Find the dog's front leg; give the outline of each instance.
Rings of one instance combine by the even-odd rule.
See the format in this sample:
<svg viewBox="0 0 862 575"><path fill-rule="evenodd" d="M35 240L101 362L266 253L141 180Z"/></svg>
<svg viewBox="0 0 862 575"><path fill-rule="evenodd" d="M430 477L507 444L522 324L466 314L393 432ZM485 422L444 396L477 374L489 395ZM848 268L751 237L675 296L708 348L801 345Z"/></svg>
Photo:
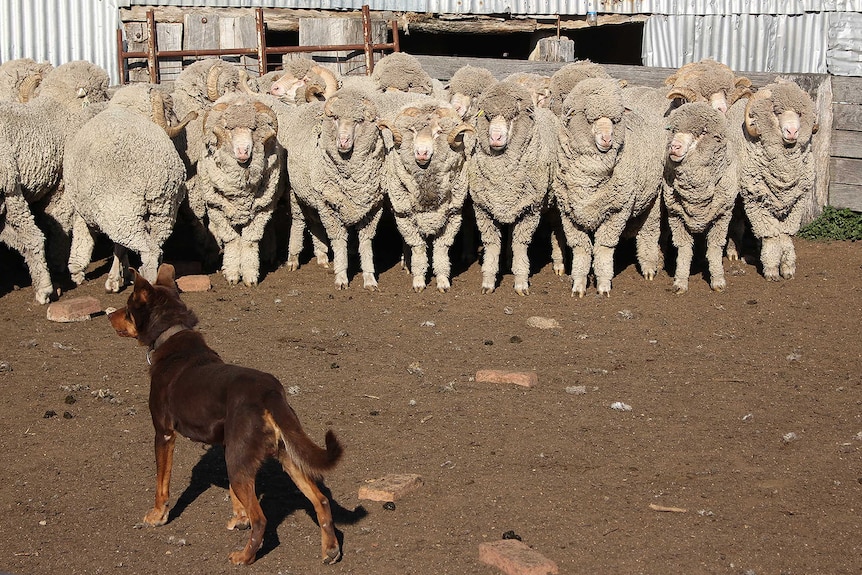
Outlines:
<svg viewBox="0 0 862 575"><path fill-rule="evenodd" d="M144 523L149 526L158 526L163 525L167 522L169 509L168 505L170 480L176 435L173 431L169 434L161 433L157 431L155 437L155 451L157 470L157 481L154 507L144 517Z"/></svg>

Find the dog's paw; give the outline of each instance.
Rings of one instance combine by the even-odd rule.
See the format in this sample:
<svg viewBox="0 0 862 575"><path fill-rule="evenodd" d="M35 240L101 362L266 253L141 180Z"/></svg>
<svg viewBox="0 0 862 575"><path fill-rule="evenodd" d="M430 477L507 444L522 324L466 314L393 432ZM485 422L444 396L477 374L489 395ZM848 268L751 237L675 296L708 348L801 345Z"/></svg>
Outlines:
<svg viewBox="0 0 862 575"><path fill-rule="evenodd" d="M230 519L227 524L227 530L245 530L250 528L250 522L247 516L243 515L244 516L235 516Z"/></svg>
<svg viewBox="0 0 862 575"><path fill-rule="evenodd" d="M237 565L244 564L249 565L253 563L255 559L255 555L253 554L249 555L244 548L243 550L230 553L229 560L232 564Z"/></svg>
<svg viewBox="0 0 862 575"><path fill-rule="evenodd" d="M340 560L342 556L340 547L337 547L327 550L323 556L323 563L327 565L335 564Z"/></svg>
<svg viewBox="0 0 862 575"><path fill-rule="evenodd" d="M153 508L145 516L142 523L147 526L159 526L163 525L167 522L168 514L168 507L161 509Z"/></svg>

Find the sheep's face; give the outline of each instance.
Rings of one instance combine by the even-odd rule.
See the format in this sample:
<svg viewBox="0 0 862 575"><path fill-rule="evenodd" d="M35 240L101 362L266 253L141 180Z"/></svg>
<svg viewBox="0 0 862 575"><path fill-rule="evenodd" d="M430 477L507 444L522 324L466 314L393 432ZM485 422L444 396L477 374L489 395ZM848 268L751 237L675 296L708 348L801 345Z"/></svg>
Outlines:
<svg viewBox="0 0 862 575"><path fill-rule="evenodd" d="M477 118L477 132L481 134L487 145L490 152L501 153L505 151L511 140L515 124L525 122L532 123L534 111L530 94L524 87L514 82L504 81L493 86L481 94L479 105L482 111ZM525 132L531 130L530 126L524 126Z"/></svg>
<svg viewBox="0 0 862 575"><path fill-rule="evenodd" d="M614 122L609 118L605 117L601 117L591 124L591 131L593 135L597 149L602 152L606 152L610 150L613 144L614 128Z"/></svg>
<svg viewBox="0 0 862 575"><path fill-rule="evenodd" d="M726 114L728 109L728 103L726 93L722 90L723 91L714 92L708 96L708 100L711 106L716 110L722 113L722 114Z"/></svg>
<svg viewBox="0 0 862 575"><path fill-rule="evenodd" d="M588 127L593 143L598 151L605 153L613 149L618 149L622 144L624 136L623 115L625 110L622 98L621 85L617 80L600 78L589 78L580 82L565 99L562 110L563 118L571 138L578 140L580 147L589 145L584 140Z"/></svg>
<svg viewBox="0 0 862 575"><path fill-rule="evenodd" d="M768 141L780 142L786 149L794 148L800 142L806 144L817 130L813 103L806 93L793 82L782 82L776 84L772 84L759 91L750 99L746 108L746 128L750 136L754 138L760 137Z"/></svg>
<svg viewBox="0 0 862 575"><path fill-rule="evenodd" d="M466 94L456 92L451 95L449 101L461 118L465 118L467 114L474 102L474 99L470 96Z"/></svg>
<svg viewBox="0 0 862 575"><path fill-rule="evenodd" d="M339 154L346 157L352 154L357 140L370 129L376 130L377 110L374 104L368 98L345 95L341 96L336 94L327 101L324 107L323 129L325 134L332 139Z"/></svg>
<svg viewBox="0 0 862 575"><path fill-rule="evenodd" d="M285 101L292 102L296 99L297 93L302 93L305 88L305 82L301 79L297 78L290 74L285 74L279 78L271 85L269 93Z"/></svg>
<svg viewBox="0 0 862 575"><path fill-rule="evenodd" d="M218 148L229 150L235 160L242 165L247 165L251 161L256 142L266 143L277 134L277 119L274 112L267 105L238 96L229 97L229 101L218 101L205 119L205 128L208 132L207 145L211 152Z"/></svg>
<svg viewBox="0 0 862 575"><path fill-rule="evenodd" d="M702 102L687 104L676 110L670 115L668 129L672 134L668 147L668 158L675 163L680 163L697 150L701 150L705 154L714 154L724 143L724 133L726 129L726 122L725 117L708 103Z"/></svg>
<svg viewBox="0 0 862 575"><path fill-rule="evenodd" d="M419 167L424 168L429 165L436 150L444 151L444 145L454 150L463 147L464 133L473 132L472 127L462 122L456 110L450 107L439 107L435 105L421 108L409 107L399 112L394 122L394 128L391 128L395 145L403 150L407 146L412 152L413 159ZM384 122L383 127L390 127Z"/></svg>

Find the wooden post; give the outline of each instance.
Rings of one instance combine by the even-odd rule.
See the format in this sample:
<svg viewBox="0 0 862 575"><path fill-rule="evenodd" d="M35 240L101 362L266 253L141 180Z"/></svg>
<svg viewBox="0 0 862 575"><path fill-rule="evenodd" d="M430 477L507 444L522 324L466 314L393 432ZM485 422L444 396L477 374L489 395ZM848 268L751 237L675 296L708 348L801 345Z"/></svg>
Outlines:
<svg viewBox="0 0 862 575"><path fill-rule="evenodd" d="M374 64L373 52L371 48L372 43L372 39L370 15L370 10L368 4L362 6L362 16L363 34L365 50L366 75L369 75L373 72Z"/></svg>
<svg viewBox="0 0 862 575"><path fill-rule="evenodd" d="M147 11L148 46L148 67L150 83L154 84L159 82L159 71L157 54L158 46L156 35L156 28L155 23L154 12L152 9Z"/></svg>
<svg viewBox="0 0 862 575"><path fill-rule="evenodd" d="M259 77L267 73L267 63L266 40L265 34L266 28L262 8L258 7L256 10L256 21L258 53Z"/></svg>

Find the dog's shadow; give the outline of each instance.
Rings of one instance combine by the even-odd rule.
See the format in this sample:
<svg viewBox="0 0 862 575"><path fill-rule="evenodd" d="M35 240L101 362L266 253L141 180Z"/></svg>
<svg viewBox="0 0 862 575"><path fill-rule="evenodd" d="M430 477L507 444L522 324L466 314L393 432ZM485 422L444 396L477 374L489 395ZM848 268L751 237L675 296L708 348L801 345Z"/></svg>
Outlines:
<svg viewBox="0 0 862 575"><path fill-rule="evenodd" d="M257 558L261 558L277 547L280 543L277 531L280 524L296 510L302 509L316 525L317 520L313 505L297 488L276 459L267 459L261 467L256 477L256 490L262 509L267 520L262 548L258 551ZM212 486L228 490L229 484L223 446L210 446L193 468L189 484L178 498L169 513L168 522L172 521L181 515L187 507ZM366 516L367 512L361 505L352 510L346 509L332 499L331 491L324 485L318 484L322 492L329 500L337 537L343 549L343 533L336 527L340 524L355 524ZM230 514L231 506L229 499L225 504L225 524Z"/></svg>

